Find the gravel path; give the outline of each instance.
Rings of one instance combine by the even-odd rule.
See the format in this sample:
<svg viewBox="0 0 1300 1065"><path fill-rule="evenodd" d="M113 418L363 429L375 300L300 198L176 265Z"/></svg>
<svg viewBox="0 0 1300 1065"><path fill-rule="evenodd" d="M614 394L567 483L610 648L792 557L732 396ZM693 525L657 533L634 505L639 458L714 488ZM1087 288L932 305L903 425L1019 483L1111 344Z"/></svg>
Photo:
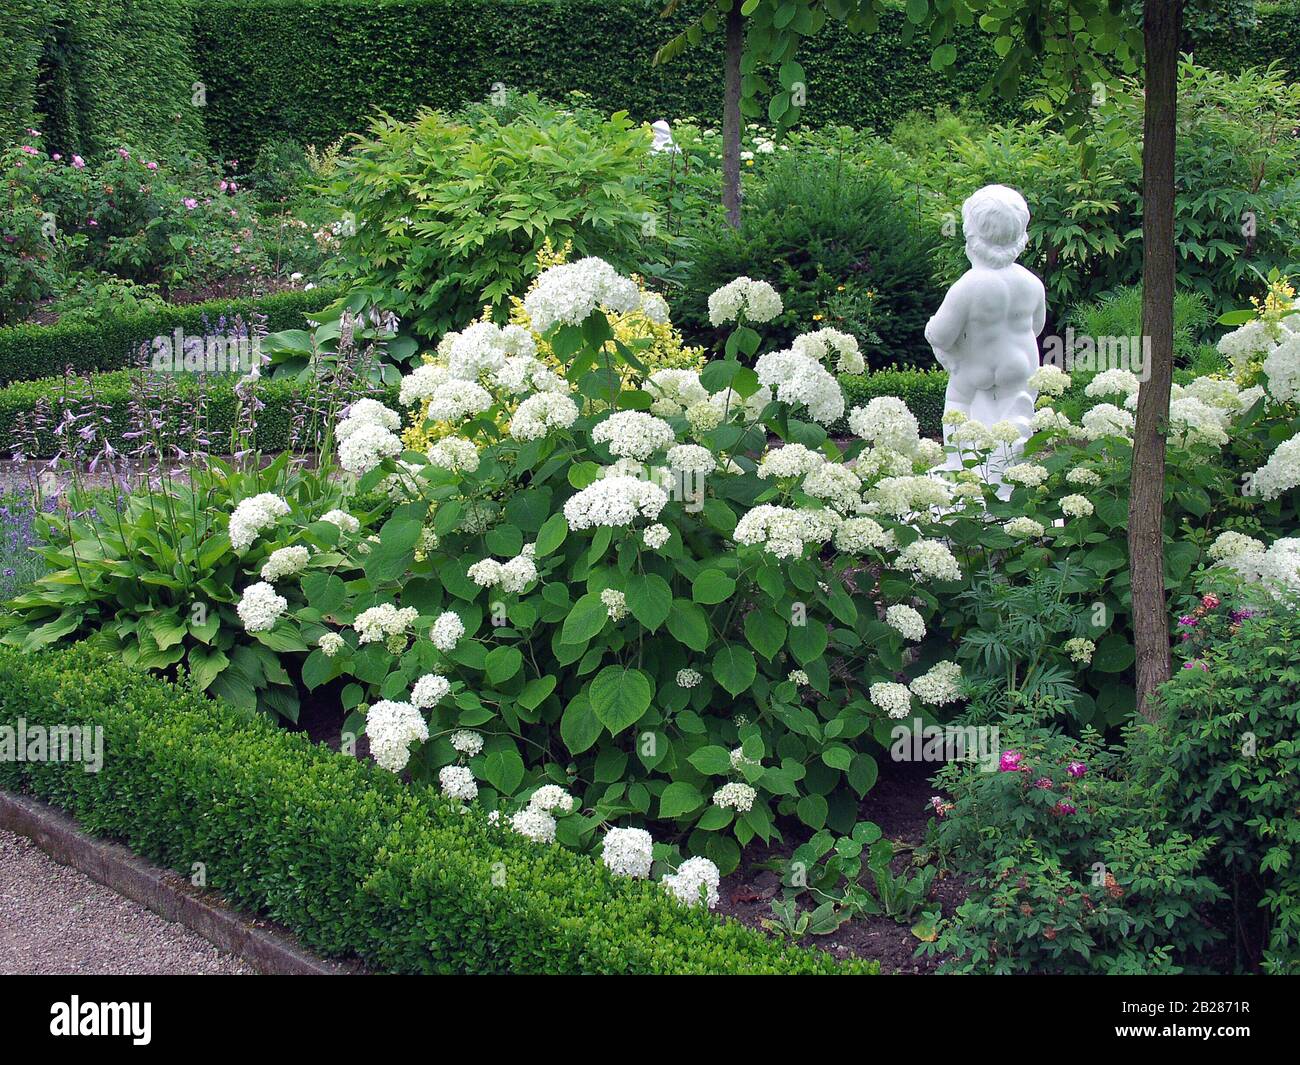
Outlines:
<svg viewBox="0 0 1300 1065"><path fill-rule="evenodd" d="M203 938L96 883L75 869L56 863L24 837L0 829L0 975L121 975L160 974L167 975L252 974L256 971L240 959L220 951Z"/></svg>

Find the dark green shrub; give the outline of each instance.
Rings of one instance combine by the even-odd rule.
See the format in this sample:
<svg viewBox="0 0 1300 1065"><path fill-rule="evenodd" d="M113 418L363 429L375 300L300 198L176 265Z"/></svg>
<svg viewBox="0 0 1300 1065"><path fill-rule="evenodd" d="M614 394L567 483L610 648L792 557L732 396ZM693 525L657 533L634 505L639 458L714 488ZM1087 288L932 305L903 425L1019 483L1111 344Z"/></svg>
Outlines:
<svg viewBox="0 0 1300 1065"><path fill-rule="evenodd" d="M639 188L639 174L648 157L649 133L617 115L594 124L557 109L536 105L512 123L502 123L487 109L476 109L466 121L421 109L411 121L378 118L351 154L341 160L334 188L349 224L341 244L339 270L383 310L398 314L415 333L432 339L469 324L489 304L503 316L510 295L521 295L537 271L537 254L549 239L556 249L572 242L572 259L597 254L626 269L644 254L652 202Z"/></svg>
<svg viewBox="0 0 1300 1065"><path fill-rule="evenodd" d="M1195 655L1163 690L1164 717L1160 727L1146 730L1143 764L1149 780L1170 815L1185 831L1217 838L1211 868L1233 898L1240 959L1263 964L1268 972L1300 973L1300 815L1297 810L1297 787L1300 780L1300 620L1291 607L1243 619L1220 608L1196 625Z"/></svg>
<svg viewBox="0 0 1300 1065"><path fill-rule="evenodd" d="M734 231L720 221L696 238L693 266L683 295L676 300L683 327L703 337L715 336L708 317L708 294L741 274L772 282L785 302L785 313L767 328L774 343L787 343L807 328L832 326L857 335L870 368L901 362L927 364L931 358L922 330L942 295L933 283L932 242L896 196L889 181L838 159L793 153L773 166L747 199L740 229Z"/></svg>
<svg viewBox="0 0 1300 1065"><path fill-rule="evenodd" d="M836 964L825 954L784 946L740 925L677 905L655 884L613 878L600 863L558 847L538 846L491 826L477 813L462 813L427 788L414 788L385 773L179 686L144 676L82 646L63 654L24 655L0 650L0 723L12 728L21 716L31 725L77 724L104 727L103 771L88 774L80 763L0 761L0 787L30 792L69 811L87 831L120 839L138 853L188 874L196 860L205 863L208 884L235 905L283 923L314 951L333 956L355 955L372 967L399 973L868 973L876 964Z"/></svg>

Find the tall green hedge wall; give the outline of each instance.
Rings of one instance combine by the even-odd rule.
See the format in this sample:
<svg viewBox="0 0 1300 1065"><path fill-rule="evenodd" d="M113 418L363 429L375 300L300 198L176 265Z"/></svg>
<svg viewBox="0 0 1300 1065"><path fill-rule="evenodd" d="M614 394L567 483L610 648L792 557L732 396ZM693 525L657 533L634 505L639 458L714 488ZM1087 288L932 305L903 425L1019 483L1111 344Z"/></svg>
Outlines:
<svg viewBox="0 0 1300 1065"><path fill-rule="evenodd" d="M31 125L40 127L46 149L93 155L125 143L160 153L173 148L192 150L204 147L202 109L194 103L197 77L191 55L193 0L19 0L7 2L0 18L0 144L12 141Z"/></svg>
<svg viewBox="0 0 1300 1065"><path fill-rule="evenodd" d="M326 143L361 126L377 108L406 117L421 103L450 109L487 97L496 82L558 98L575 89L588 94L596 107L629 110L638 120L718 115L721 107L721 38L717 34L662 68L650 65L656 49L686 23L684 17L661 20L662 0L205 0L195 13L196 62L210 93L205 118L210 139L229 157L248 157L262 141L280 132L304 142ZM908 109L930 107L976 93L996 64L987 36L972 28L961 36L963 61L952 76L932 71L925 42L903 46L898 38L904 15L888 14L876 35L860 36L829 30L805 44L800 57L809 79L805 121L817 124L837 122L886 129Z"/></svg>
<svg viewBox="0 0 1300 1065"><path fill-rule="evenodd" d="M325 143L360 127L377 108L407 117L420 103L452 109L486 97L496 82L558 98L574 89L588 94L597 107L628 110L639 120L721 113L721 48L717 33L663 68L651 67L653 52L685 23L685 16L661 19L663 0L201 0L195 15L195 60L210 95L205 117L209 137L226 156L250 157L262 141L281 133L305 143ZM925 40L903 45L899 36L906 16L899 10L885 16L876 34L862 37L831 26L803 45L800 57L808 76L807 123L843 123L886 131L907 111L956 102L977 93L996 65L989 36L974 28L957 33L958 61L951 73L934 72ZM1278 59L1291 70L1300 69L1300 8L1293 2L1260 6L1258 30L1220 35L1197 46L1200 60L1231 69ZM994 98L984 106L993 118L1010 117L1015 107Z"/></svg>

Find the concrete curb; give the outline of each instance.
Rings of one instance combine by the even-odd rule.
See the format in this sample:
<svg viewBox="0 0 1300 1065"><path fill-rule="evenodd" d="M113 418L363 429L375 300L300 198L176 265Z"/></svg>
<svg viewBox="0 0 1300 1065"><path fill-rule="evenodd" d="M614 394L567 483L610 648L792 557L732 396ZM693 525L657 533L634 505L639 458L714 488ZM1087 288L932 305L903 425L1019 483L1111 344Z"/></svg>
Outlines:
<svg viewBox="0 0 1300 1065"><path fill-rule="evenodd" d="M307 952L286 933L228 908L214 892L194 888L187 880L136 855L123 846L84 834L69 815L41 801L0 790L0 826L27 838L57 862L72 867L123 896L142 905L167 920L180 923L224 951L240 957L266 975L350 975L362 972L361 966L322 959Z"/></svg>

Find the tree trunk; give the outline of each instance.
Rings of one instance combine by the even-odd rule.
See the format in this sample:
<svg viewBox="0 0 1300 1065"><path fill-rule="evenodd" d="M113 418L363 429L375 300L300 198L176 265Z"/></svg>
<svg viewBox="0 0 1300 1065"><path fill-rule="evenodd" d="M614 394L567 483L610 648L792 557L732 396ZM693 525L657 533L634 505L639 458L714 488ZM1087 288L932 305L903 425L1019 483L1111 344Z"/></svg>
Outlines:
<svg viewBox="0 0 1300 1065"><path fill-rule="evenodd" d="M1173 305L1176 275L1174 232L1174 196L1178 42L1178 5L1176 0L1144 0L1145 92L1143 167L1143 333L1150 338L1149 378L1142 385L1136 412L1128 536L1130 558L1132 608L1136 655L1136 686L1139 712L1152 721L1159 715L1157 688L1171 676L1169 622L1164 584L1163 511L1166 453L1164 433L1168 415L1173 364Z"/></svg>
<svg viewBox="0 0 1300 1065"><path fill-rule="evenodd" d="M744 21L741 11L741 0L732 0L732 5L726 16L725 35L725 76L723 122L723 203L728 223L734 228L739 228L741 216L740 156L741 146L741 62L744 39Z"/></svg>

